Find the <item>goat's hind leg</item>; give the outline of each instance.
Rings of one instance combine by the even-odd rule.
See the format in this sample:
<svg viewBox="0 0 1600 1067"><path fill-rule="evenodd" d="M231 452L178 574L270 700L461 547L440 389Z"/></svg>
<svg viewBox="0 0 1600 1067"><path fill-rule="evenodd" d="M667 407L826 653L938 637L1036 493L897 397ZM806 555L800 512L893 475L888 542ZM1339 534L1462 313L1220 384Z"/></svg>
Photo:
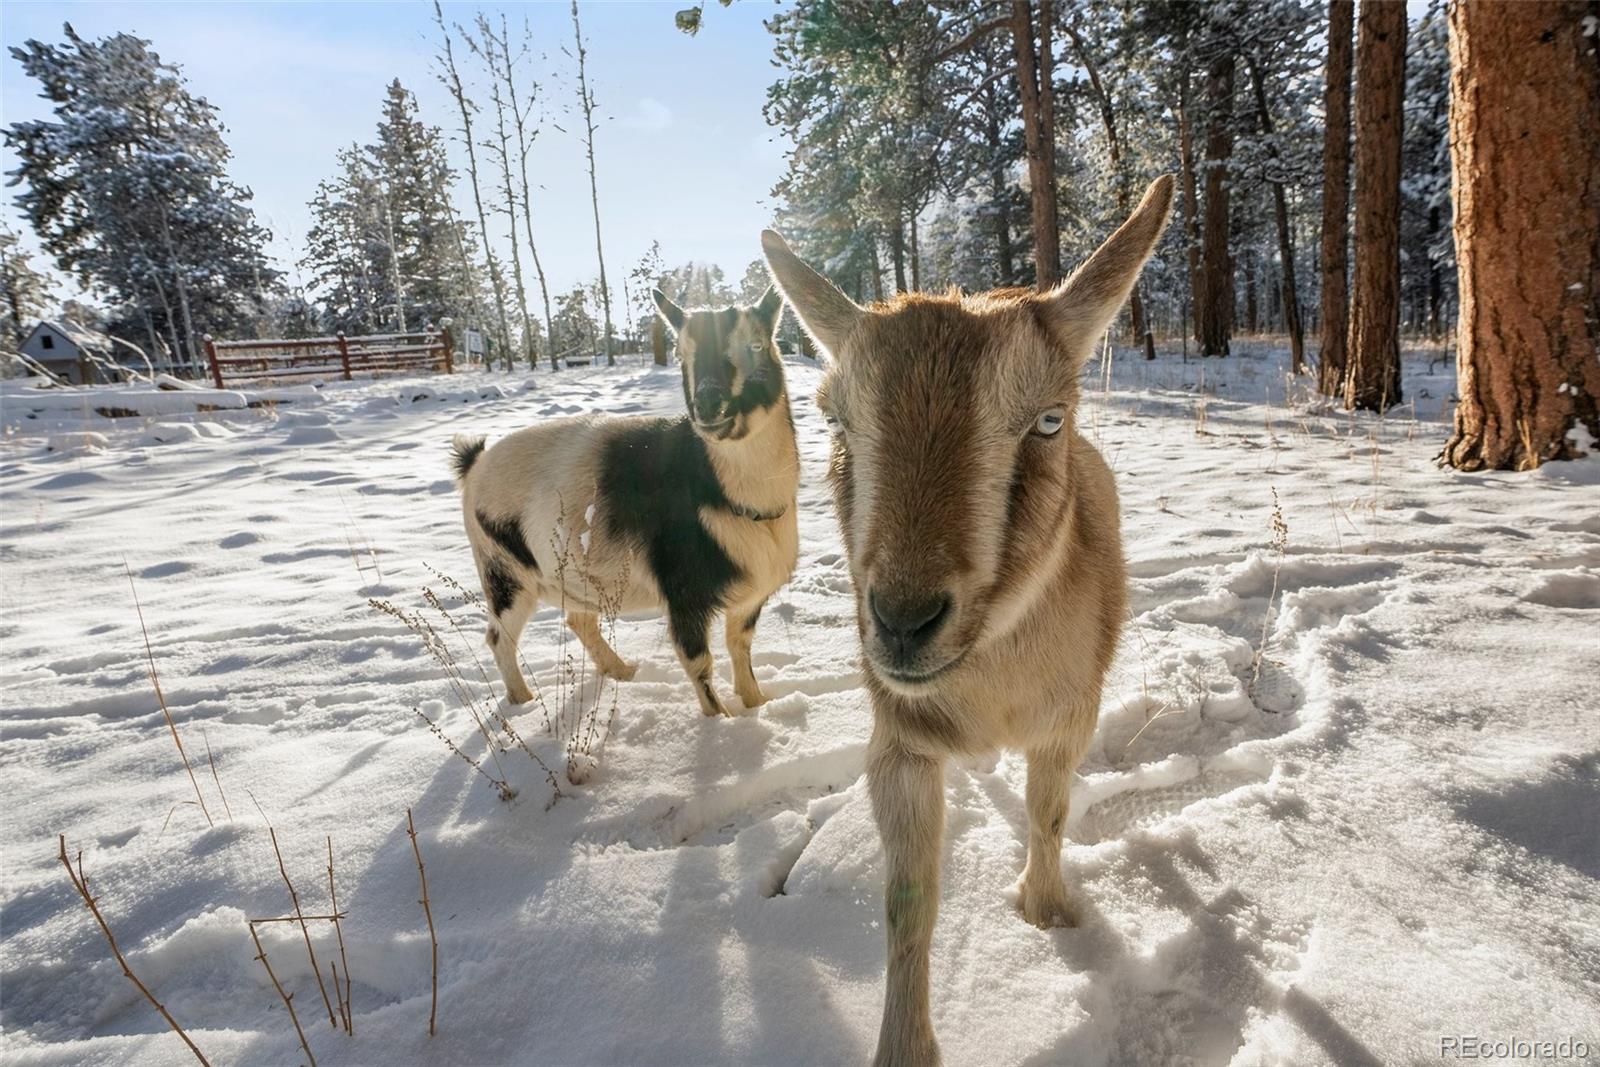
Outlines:
<svg viewBox="0 0 1600 1067"><path fill-rule="evenodd" d="M624 661L605 639L600 623L599 616L591 612L570 611L566 617L566 622L604 675L623 681L631 680L635 674L637 667Z"/></svg>
<svg viewBox="0 0 1600 1067"><path fill-rule="evenodd" d="M490 558L481 568L484 587L490 610L486 639L506 688L507 699L513 704L522 704L532 699L532 694L521 671L518 655L518 644L524 627L539 603L536 594L521 583L510 565Z"/></svg>

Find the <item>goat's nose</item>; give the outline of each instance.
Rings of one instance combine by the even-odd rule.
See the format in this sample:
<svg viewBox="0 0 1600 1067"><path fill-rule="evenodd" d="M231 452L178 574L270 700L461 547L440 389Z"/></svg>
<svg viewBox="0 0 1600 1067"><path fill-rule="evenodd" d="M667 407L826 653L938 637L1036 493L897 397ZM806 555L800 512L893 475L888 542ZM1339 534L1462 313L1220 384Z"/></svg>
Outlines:
<svg viewBox="0 0 1600 1067"><path fill-rule="evenodd" d="M720 387L707 385L698 389L695 394L695 414L701 423L714 423L720 421L728 396L727 392Z"/></svg>
<svg viewBox="0 0 1600 1067"><path fill-rule="evenodd" d="M949 615L951 599L948 593L942 592L932 595L904 595L884 593L875 589L868 592L869 607L880 639L896 656L907 656L921 650L935 635Z"/></svg>

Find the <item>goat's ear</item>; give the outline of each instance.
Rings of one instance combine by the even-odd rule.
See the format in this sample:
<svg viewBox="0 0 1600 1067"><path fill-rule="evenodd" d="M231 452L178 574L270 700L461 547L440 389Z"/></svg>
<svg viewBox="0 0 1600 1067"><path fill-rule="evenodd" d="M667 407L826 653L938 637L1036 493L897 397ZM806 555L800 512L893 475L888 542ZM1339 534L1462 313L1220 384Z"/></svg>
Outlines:
<svg viewBox="0 0 1600 1067"><path fill-rule="evenodd" d="M1154 250L1168 222L1173 202L1174 180L1171 174L1155 179L1130 217L1067 279L1041 298L1045 311L1044 319L1077 361L1087 360L1096 339L1109 327L1128 298L1144 265Z"/></svg>
<svg viewBox="0 0 1600 1067"><path fill-rule="evenodd" d="M838 347L866 312L832 283L797 257L779 234L771 230L763 230L761 237L764 253L777 286L807 332L827 354L836 356Z"/></svg>
<svg viewBox="0 0 1600 1067"><path fill-rule="evenodd" d="M769 286L760 299L756 307L757 316L770 328L775 328L782 308L783 298L776 286Z"/></svg>
<svg viewBox="0 0 1600 1067"><path fill-rule="evenodd" d="M657 307L659 314L675 333L682 331L686 316L684 310L667 297L660 289L652 289L652 297Z"/></svg>

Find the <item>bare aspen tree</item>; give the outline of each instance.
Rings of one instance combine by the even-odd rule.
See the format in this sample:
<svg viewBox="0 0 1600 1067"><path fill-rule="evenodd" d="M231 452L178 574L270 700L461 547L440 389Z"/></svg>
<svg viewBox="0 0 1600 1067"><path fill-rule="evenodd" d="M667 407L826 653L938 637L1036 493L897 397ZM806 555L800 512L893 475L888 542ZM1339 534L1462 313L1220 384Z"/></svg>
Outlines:
<svg viewBox="0 0 1600 1067"><path fill-rule="evenodd" d="M604 343L607 366L616 364L612 342L613 330L611 301L605 267L598 200L594 146L594 117L595 101L586 81L586 52L583 41L577 0L572 0L571 11L575 36L579 97L585 128L584 138L589 172L599 274L598 285L604 320Z"/></svg>
<svg viewBox="0 0 1600 1067"><path fill-rule="evenodd" d="M1534 469L1544 462L1581 456L1584 436L1600 441L1600 238L1600 64L1596 64L1595 4L1568 0L1510 3L1461 0L1450 7L1451 110L1450 123L1460 301L1457 363L1459 396L1453 432L1439 459L1455 469Z"/></svg>
<svg viewBox="0 0 1600 1067"><path fill-rule="evenodd" d="M506 86L516 139L524 226L534 270L539 284L544 316L545 336L551 370L559 370L559 362L553 340L553 320L548 282L535 241L528 167L530 149L539 132L539 126L532 116L539 88L538 83L529 79L530 90L525 107L520 101L515 78L507 74ZM521 49L523 54L531 52L531 30L525 16L523 25ZM509 34L502 16L502 41L509 45Z"/></svg>
<svg viewBox="0 0 1600 1067"><path fill-rule="evenodd" d="M523 276L515 190L513 184L511 138L506 115L510 104L504 88L514 81L515 69L524 52L512 53L503 15L502 34L497 36L488 17L480 12L476 19L478 36L464 35L469 47L482 62L488 75L495 120L493 136L484 141L483 146L497 166L505 202L495 210L506 217L509 230L512 279L522 326L523 354L531 370L536 365L535 332L529 312Z"/></svg>
<svg viewBox="0 0 1600 1067"><path fill-rule="evenodd" d="M1400 224L1401 220L1400 188L1404 110L1406 6L1400 3L1362 3L1358 16L1356 113L1354 262L1349 330L1348 361L1344 391L1346 407L1382 411L1402 401L1399 355Z"/></svg>
<svg viewBox="0 0 1600 1067"><path fill-rule="evenodd" d="M512 367L509 323L505 304L504 281L498 260L492 248L492 235L487 223L478 168L472 118L476 105L467 95L454 59L451 33L444 20L439 0L434 1L435 22L440 31L442 50L440 58L443 71L438 77L450 92L460 114L462 140L467 152L469 181L472 189L484 252L494 296L499 333L498 340L504 354L507 371Z"/></svg>
<svg viewBox="0 0 1600 1067"><path fill-rule="evenodd" d="M1329 397L1340 394L1345 373L1348 320L1348 265L1351 83L1355 0L1329 0L1325 103L1323 210L1321 232L1321 303L1318 390Z"/></svg>

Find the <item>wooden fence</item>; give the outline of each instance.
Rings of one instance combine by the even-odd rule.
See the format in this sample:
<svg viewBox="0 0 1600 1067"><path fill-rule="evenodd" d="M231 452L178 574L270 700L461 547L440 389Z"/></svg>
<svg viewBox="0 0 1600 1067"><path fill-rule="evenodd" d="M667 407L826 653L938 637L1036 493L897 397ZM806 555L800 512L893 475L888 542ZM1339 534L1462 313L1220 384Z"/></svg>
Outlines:
<svg viewBox="0 0 1600 1067"><path fill-rule="evenodd" d="M339 377L349 381L357 374L435 371L454 373L454 354L449 327L436 332L374 335L348 337L342 333L329 337L298 339L270 339L219 341L207 336L204 342L214 383L219 390L235 384L266 380Z"/></svg>

